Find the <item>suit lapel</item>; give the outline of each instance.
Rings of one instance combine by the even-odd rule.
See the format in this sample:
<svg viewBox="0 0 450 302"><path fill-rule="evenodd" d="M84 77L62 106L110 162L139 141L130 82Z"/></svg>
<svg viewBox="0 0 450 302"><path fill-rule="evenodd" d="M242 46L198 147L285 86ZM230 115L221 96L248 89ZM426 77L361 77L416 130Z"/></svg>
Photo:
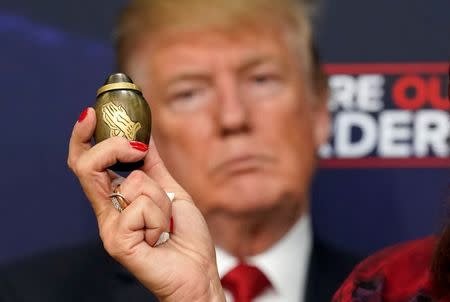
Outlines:
<svg viewBox="0 0 450 302"><path fill-rule="evenodd" d="M308 276L307 281L306 292L304 302L318 302L323 300L317 300L317 296L319 291L317 290L319 286L318 285L319 280L318 261L317 249L315 246L315 241L314 239L313 246L308 269Z"/></svg>

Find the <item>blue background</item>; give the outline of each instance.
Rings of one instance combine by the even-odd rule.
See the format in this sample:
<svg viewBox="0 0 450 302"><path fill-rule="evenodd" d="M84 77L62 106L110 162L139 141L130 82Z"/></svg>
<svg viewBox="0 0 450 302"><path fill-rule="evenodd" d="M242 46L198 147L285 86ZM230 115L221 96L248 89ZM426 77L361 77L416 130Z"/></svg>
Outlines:
<svg viewBox="0 0 450 302"><path fill-rule="evenodd" d="M0 166L2 170L0 177L0 263L11 261L41 250L70 245L97 236L96 222L78 183L66 166L67 145L71 130L80 112L95 101L95 91L103 82L106 75L114 70L114 55L110 38L115 16L125 1L63 1L49 0L33 1L15 0L0 4L0 132ZM391 243L419 237L438 231L447 217L450 176L448 169L325 169L319 171L315 180L312 198L314 224L319 235L335 245L357 253L365 254ZM318 26L317 37L323 59L326 63L395 62L448 62L450 51L450 0L423 1L419 0L329 0L324 1L322 19Z"/></svg>

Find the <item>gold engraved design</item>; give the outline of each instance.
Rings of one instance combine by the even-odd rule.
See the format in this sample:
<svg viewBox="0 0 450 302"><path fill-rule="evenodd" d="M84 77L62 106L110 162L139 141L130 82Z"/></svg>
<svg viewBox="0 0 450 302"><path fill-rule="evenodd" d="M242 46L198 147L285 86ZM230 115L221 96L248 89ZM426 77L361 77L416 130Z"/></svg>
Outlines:
<svg viewBox="0 0 450 302"><path fill-rule="evenodd" d="M117 136L124 137L131 141L136 140L136 135L141 126L140 122L133 122L128 115L124 108L120 105L118 106L111 102L103 105L102 108L103 119L105 123L109 126L110 130L110 137Z"/></svg>

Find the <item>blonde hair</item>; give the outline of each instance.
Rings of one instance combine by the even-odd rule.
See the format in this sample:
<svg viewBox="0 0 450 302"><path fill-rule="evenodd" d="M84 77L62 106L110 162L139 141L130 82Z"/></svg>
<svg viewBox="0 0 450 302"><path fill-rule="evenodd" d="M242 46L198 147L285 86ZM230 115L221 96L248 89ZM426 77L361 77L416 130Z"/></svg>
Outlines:
<svg viewBox="0 0 450 302"><path fill-rule="evenodd" d="M120 16L115 33L117 60L119 68L124 68L127 62L127 58L142 37L165 31L192 31L207 28L234 30L251 26L259 26L263 23L274 25L287 30L289 37L293 40L304 65L305 71L311 75L311 80L314 92L321 94L328 89L326 78L321 69L316 50L312 40L312 31L310 19L311 7L302 0L158 0L131 0Z"/></svg>

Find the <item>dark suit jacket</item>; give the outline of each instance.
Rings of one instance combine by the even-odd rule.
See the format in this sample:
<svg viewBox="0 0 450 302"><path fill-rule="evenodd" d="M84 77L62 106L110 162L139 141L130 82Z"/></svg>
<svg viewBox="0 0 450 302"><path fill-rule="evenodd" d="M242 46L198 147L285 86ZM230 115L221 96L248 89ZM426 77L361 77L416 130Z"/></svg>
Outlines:
<svg viewBox="0 0 450 302"><path fill-rule="evenodd" d="M51 302L55 301L68 302L74 301L111 302L146 302L157 301L157 299L120 265L107 255L103 248L101 242L93 242L73 248L43 254L19 263L11 265L0 271L0 302ZM333 294L356 263L355 258L327 246L315 239L309 270L309 279L307 287L306 302L330 302Z"/></svg>

